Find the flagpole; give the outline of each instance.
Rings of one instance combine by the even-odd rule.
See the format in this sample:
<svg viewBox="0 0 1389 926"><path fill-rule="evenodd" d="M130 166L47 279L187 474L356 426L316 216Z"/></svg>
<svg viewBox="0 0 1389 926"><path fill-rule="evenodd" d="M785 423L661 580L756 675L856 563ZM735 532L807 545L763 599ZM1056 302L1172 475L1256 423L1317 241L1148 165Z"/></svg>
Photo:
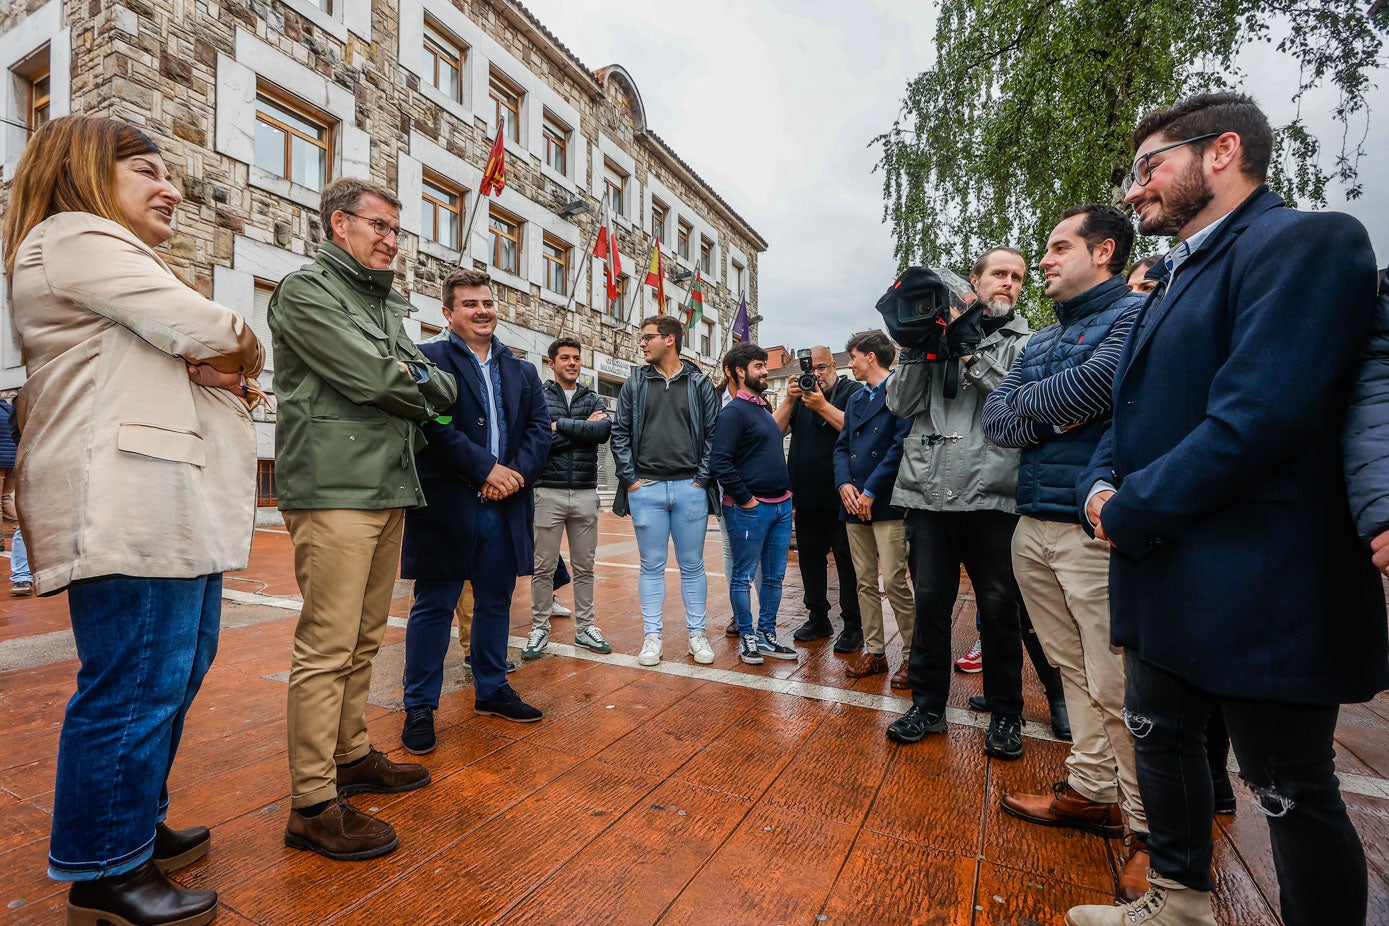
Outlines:
<svg viewBox="0 0 1389 926"><path fill-rule="evenodd" d="M591 252L602 224L598 223L594 228L582 253L581 261L577 267L574 279L561 321L560 328L561 336L569 318L569 314L573 309L580 281L585 267L591 265Z"/></svg>
<svg viewBox="0 0 1389 926"><path fill-rule="evenodd" d="M474 209L469 217L467 227L460 243L463 257L468 258L470 254L470 238L483 198L482 188L487 178L487 170L485 166L482 180L479 184ZM504 117L498 117L498 133L497 138L504 144ZM491 160L491 154L489 150L488 164Z"/></svg>
<svg viewBox="0 0 1389 926"><path fill-rule="evenodd" d="M626 322L630 326L632 312L640 298L642 288L646 285L643 277L643 282L637 287L630 305L626 314ZM651 260L654 255L656 246L653 246L647 260L646 265L649 268ZM658 308L658 314L663 313L663 306ZM629 277L629 279L634 279L634 277Z"/></svg>

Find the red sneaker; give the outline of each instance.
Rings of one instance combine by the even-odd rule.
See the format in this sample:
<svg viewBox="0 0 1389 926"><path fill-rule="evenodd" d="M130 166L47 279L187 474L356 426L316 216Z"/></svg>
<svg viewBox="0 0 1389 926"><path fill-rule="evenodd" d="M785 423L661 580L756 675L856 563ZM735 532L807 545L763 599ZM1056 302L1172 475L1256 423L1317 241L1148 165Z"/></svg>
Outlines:
<svg viewBox="0 0 1389 926"><path fill-rule="evenodd" d="M966 674L976 674L982 672L983 664L981 641L977 639L969 651L955 661L955 670Z"/></svg>

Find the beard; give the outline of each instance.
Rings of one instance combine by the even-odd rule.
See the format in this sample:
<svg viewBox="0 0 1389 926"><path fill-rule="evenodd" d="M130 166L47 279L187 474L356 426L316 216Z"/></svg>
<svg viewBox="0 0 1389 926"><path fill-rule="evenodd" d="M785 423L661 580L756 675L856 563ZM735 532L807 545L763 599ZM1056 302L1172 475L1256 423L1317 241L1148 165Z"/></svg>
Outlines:
<svg viewBox="0 0 1389 926"><path fill-rule="evenodd" d="M1000 318L1005 316L1013 310L1014 304L1004 300L996 300L985 303L983 307L983 316L991 318Z"/></svg>
<svg viewBox="0 0 1389 926"><path fill-rule="evenodd" d="M1215 197L1201 168L1199 160L1195 160L1183 174L1172 182L1164 194L1157 199L1159 210L1148 214L1152 217L1141 220L1138 229L1141 234L1150 235L1175 236L1193 220Z"/></svg>
<svg viewBox="0 0 1389 926"><path fill-rule="evenodd" d="M753 379L749 378L745 380L744 387L749 391L760 395L766 392L767 386L766 376L758 379Z"/></svg>

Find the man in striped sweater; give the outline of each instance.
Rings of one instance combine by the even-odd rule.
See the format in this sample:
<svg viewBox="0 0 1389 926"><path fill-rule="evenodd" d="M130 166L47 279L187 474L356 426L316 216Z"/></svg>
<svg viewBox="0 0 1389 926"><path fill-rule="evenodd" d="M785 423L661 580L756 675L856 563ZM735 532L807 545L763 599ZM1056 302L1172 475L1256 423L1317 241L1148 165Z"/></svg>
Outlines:
<svg viewBox="0 0 1389 926"><path fill-rule="evenodd" d="M999 446L1022 448L1017 495L1020 520L1011 544L1014 573L1048 660L1060 669L1073 736L1067 778L1045 794L1008 794L1002 801L1006 813L1042 825L1068 827L1110 837L1126 833L1127 861L1119 882L1120 898L1130 902L1147 891L1147 825L1137 787L1133 742L1123 718L1125 679L1123 654L1110 646L1109 545L1090 537L1081 526L1073 485L1086 466L1111 414L1113 379L1124 345L1147 295L1129 293L1122 274L1135 237L1129 218L1114 206L1094 204L1069 209L1050 237L1041 265L1046 295L1054 300L1058 323L1035 334L1002 384L990 394L983 411L984 434Z"/></svg>

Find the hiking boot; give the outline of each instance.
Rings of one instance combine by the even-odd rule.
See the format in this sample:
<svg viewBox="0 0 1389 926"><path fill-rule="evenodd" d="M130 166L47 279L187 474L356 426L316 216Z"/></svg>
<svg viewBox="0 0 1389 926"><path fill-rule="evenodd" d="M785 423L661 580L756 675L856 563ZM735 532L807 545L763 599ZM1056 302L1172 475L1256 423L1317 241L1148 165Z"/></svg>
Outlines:
<svg viewBox="0 0 1389 926"><path fill-rule="evenodd" d="M1023 752L1022 733L1022 720L1019 714L993 713L983 746L986 755L997 759L1010 760L1021 758Z"/></svg>
<svg viewBox="0 0 1389 926"><path fill-rule="evenodd" d="M918 742L929 733L942 733L948 729L944 714L928 712L914 704L899 718L890 724L886 729L887 738L898 743L909 744Z"/></svg>
<svg viewBox="0 0 1389 926"><path fill-rule="evenodd" d="M428 754L436 748L436 740L432 708L425 706L407 708L401 738L402 744L408 752L418 755Z"/></svg>
<svg viewBox="0 0 1389 926"><path fill-rule="evenodd" d="M658 633L646 633L644 637L643 644L637 659L639 665L648 667L658 665L661 661L663 642L662 635Z"/></svg>
<svg viewBox="0 0 1389 926"><path fill-rule="evenodd" d="M529 660L538 658L547 647L550 633L541 627L534 627L529 633L526 643L521 650L522 659Z"/></svg>
<svg viewBox="0 0 1389 926"><path fill-rule="evenodd" d="M597 653L603 654L612 653L612 647L603 637L599 629L595 624L577 631L574 644Z"/></svg>
<svg viewBox="0 0 1389 926"><path fill-rule="evenodd" d="M715 657L705 632L696 632L689 635L688 653L696 663L704 665L714 664Z"/></svg>
<svg viewBox="0 0 1389 926"><path fill-rule="evenodd" d="M1189 888L1173 881L1151 874L1150 879L1151 887L1140 899L1122 906L1102 905L1084 905L1071 908L1064 919L1067 926L1215 926L1216 922L1212 910L1210 893Z"/></svg>

